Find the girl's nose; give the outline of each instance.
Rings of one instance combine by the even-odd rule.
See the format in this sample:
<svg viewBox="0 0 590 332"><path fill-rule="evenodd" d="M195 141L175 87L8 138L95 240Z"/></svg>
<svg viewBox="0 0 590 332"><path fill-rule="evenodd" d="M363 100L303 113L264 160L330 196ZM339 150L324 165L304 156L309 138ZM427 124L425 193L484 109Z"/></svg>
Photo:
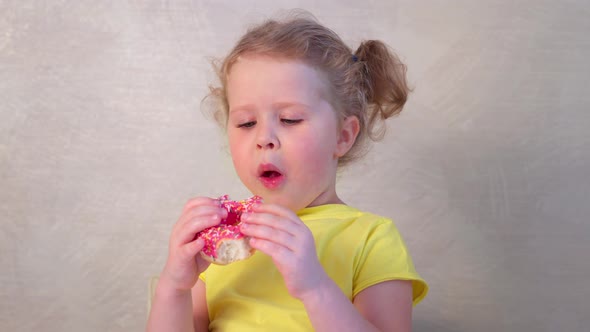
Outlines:
<svg viewBox="0 0 590 332"><path fill-rule="evenodd" d="M274 149L279 148L280 144L277 136L273 129L274 128L266 127L261 125L258 127L257 144L257 149Z"/></svg>

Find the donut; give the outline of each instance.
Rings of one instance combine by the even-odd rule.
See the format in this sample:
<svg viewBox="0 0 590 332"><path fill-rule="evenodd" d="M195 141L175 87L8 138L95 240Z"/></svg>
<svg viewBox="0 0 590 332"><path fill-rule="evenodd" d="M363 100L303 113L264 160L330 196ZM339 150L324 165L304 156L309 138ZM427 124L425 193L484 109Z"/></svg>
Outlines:
<svg viewBox="0 0 590 332"><path fill-rule="evenodd" d="M251 211L253 205L262 202L262 198L258 196L254 196L242 201L236 201L230 200L228 195L224 195L218 198L220 206L226 209L228 213L226 218L222 219L219 225L205 229L197 234L195 238L201 238L206 242L200 253L203 258L212 263L220 265L226 265L236 261L247 259L254 253L254 249L249 245L249 238L240 232L241 217L242 213Z"/></svg>

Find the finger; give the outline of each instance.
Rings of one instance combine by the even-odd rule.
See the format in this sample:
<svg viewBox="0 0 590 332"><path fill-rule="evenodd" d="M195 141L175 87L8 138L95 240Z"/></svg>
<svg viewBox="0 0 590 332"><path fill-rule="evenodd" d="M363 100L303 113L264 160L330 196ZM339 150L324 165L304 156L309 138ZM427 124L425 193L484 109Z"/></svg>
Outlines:
<svg viewBox="0 0 590 332"><path fill-rule="evenodd" d="M288 233L292 235L296 235L299 233L297 229L297 224L290 219L270 213L265 213L251 212L249 213L244 213L241 218L243 224L262 225L274 228Z"/></svg>
<svg viewBox="0 0 590 332"><path fill-rule="evenodd" d="M195 258L196 260L200 270L203 271L205 271L211 263L212 262L208 261L201 256L203 255L197 254L196 253Z"/></svg>
<svg viewBox="0 0 590 332"><path fill-rule="evenodd" d="M212 198L208 197L196 197L188 200L185 204L183 208L182 214L186 213L189 210L195 207L200 206L219 206L219 200L217 199Z"/></svg>
<svg viewBox="0 0 590 332"><path fill-rule="evenodd" d="M188 243L182 247L182 250L184 258L188 260L189 259L194 259L194 258L203 248L206 242L202 239L195 239L197 240Z"/></svg>
<svg viewBox="0 0 590 332"><path fill-rule="evenodd" d="M265 240L279 244L283 246L292 251L294 251L296 247L296 238L291 234L282 230L266 226L265 225L249 224L241 224L240 230L242 233L252 238Z"/></svg>
<svg viewBox="0 0 590 332"><path fill-rule="evenodd" d="M289 249L284 246L268 240L255 238L251 238L250 243L251 247L264 253L271 257L274 261L279 262L285 262L289 257L293 256L293 252Z"/></svg>
<svg viewBox="0 0 590 332"><path fill-rule="evenodd" d="M179 218L178 225L182 225L189 222L192 222L192 220L209 216L217 215L221 218L227 217L227 210L221 207L217 206L200 206L189 210Z"/></svg>
<svg viewBox="0 0 590 332"><path fill-rule="evenodd" d="M194 240L196 234L210 227L218 225L221 221L221 217L217 214L213 214L211 215L207 215L192 219L184 224L179 228L177 236L178 240L181 244L185 244Z"/></svg>

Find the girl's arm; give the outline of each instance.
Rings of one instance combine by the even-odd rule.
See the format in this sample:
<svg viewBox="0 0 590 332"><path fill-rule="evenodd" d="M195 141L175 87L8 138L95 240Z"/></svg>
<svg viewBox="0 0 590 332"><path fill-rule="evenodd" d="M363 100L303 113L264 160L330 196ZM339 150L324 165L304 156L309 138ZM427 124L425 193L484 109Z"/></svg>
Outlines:
<svg viewBox="0 0 590 332"><path fill-rule="evenodd" d="M365 289L358 294L352 302L344 295L340 289L326 273L317 258L313 236L305 224L292 212L280 206L268 204L254 206L252 213L243 214L241 229L243 233L251 237L250 244L256 249L270 256L280 273L290 294L303 302L314 329L320 332L333 331L338 332L355 331L411 331L412 287L410 281L386 281Z"/></svg>
<svg viewBox="0 0 590 332"><path fill-rule="evenodd" d="M207 304L206 299L205 283L199 279L195 286L192 290L193 312L194 332L205 332L209 331L209 322L208 308Z"/></svg>
<svg viewBox="0 0 590 332"><path fill-rule="evenodd" d="M367 319L384 331L412 331L412 318L413 298L412 281L402 280L392 280L383 282L369 287L362 291L354 298L353 302L358 311Z"/></svg>
<svg viewBox="0 0 590 332"><path fill-rule="evenodd" d="M146 332L152 332L175 331L182 332L180 331L191 332L195 331L193 324L193 311L191 290L180 290L167 286L165 280L160 279L157 286L149 317Z"/></svg>
<svg viewBox="0 0 590 332"><path fill-rule="evenodd" d="M180 217L173 229L170 238L168 259L159 279L148 320L146 331L160 332L165 331L184 332L207 331L209 322L205 300L205 287L199 276L210 265L199 254L205 244L202 239L195 239L197 233L209 227L219 224L222 218L227 217L227 211L219 206L218 201L207 197L199 197L189 200L186 204Z"/></svg>
<svg viewBox="0 0 590 332"><path fill-rule="evenodd" d="M337 331L341 332L348 331L411 331L412 307L412 286L410 281L395 280L380 283L365 289L357 295L352 304L331 279L327 279L315 292L311 292L302 300L315 331Z"/></svg>
<svg viewBox="0 0 590 332"><path fill-rule="evenodd" d="M158 283L149 318L147 331L177 331L204 332L208 331L209 322L208 311L205 294L205 285L199 278L192 290L186 291L174 290L166 285L164 281Z"/></svg>

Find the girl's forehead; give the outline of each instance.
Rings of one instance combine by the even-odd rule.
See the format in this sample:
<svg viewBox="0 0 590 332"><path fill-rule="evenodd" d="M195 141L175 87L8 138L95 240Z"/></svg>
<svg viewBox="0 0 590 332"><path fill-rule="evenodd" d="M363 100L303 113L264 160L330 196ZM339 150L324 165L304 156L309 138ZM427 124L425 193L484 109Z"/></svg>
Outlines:
<svg viewBox="0 0 590 332"><path fill-rule="evenodd" d="M281 71L285 74L298 75L296 76L306 75L315 79L324 79L324 73L321 69L316 67L301 59L291 58L280 56L257 54L239 56L232 64L228 73L228 77L231 77L237 67L243 70L244 68L248 69L249 68L255 71L262 69L266 71Z"/></svg>
<svg viewBox="0 0 590 332"><path fill-rule="evenodd" d="M281 93L279 92L298 94L304 93L323 96L329 91L329 81L323 72L301 61L292 59L259 55L253 56L240 56L232 66L228 74L227 81L227 90L229 94L247 94L257 90L257 88L264 89L274 89L267 92ZM280 88L286 90L281 92Z"/></svg>

